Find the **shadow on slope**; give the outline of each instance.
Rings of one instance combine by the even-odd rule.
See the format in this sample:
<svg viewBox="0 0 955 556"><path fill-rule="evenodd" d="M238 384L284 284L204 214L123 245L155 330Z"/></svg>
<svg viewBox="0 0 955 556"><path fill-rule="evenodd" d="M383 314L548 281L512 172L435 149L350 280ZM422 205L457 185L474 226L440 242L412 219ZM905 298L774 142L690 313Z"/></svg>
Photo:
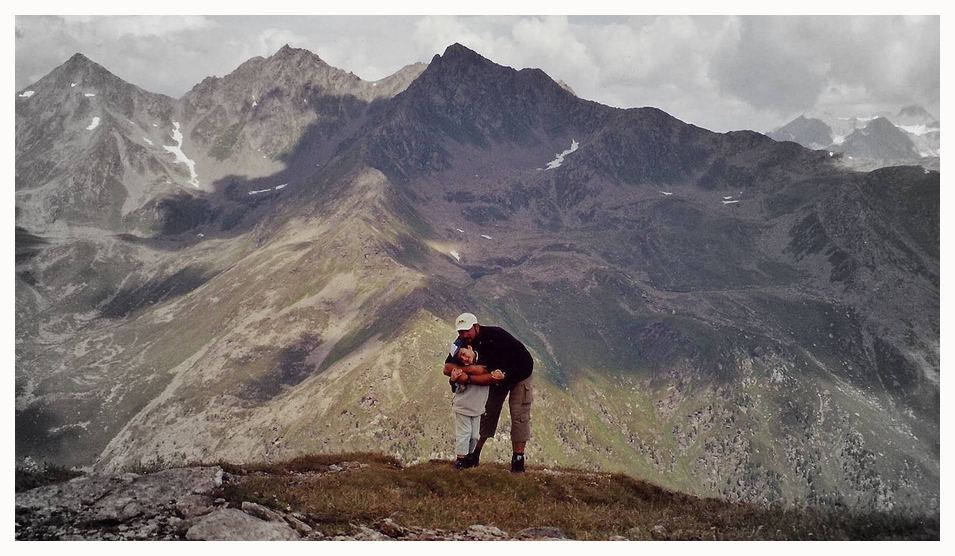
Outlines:
<svg viewBox="0 0 955 556"><path fill-rule="evenodd" d="M15 260L16 264L29 261L38 255L44 245L48 244L47 240L30 232L26 229L16 225L15 240Z"/></svg>
<svg viewBox="0 0 955 556"><path fill-rule="evenodd" d="M315 334L303 333L297 341L280 349L275 355L276 363L266 368L275 370L244 382L240 387L238 395L244 399L261 401L271 399L283 392L288 388L296 386L315 372L315 365L308 363L308 355L323 343Z"/></svg>
<svg viewBox="0 0 955 556"><path fill-rule="evenodd" d="M141 285L122 289L118 292L100 309L99 316L107 319L123 318L145 307L188 294L201 286L214 277L215 273L210 274L197 267L191 266L182 269L169 276L150 280Z"/></svg>

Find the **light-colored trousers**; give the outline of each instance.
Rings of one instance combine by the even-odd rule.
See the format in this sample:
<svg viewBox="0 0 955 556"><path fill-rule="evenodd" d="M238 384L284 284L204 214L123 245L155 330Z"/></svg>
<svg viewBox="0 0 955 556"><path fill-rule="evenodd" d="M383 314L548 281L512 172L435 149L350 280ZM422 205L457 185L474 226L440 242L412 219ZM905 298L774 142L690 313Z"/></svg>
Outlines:
<svg viewBox="0 0 955 556"><path fill-rule="evenodd" d="M472 452L476 445L479 437L481 416L467 416L452 412L454 418L455 428L455 448L457 456L463 456Z"/></svg>

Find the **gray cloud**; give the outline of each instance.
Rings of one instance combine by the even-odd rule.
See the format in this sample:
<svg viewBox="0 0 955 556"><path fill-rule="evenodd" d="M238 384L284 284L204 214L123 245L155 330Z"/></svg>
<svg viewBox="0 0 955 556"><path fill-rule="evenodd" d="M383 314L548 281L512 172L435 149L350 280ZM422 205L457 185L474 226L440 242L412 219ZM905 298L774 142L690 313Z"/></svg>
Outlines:
<svg viewBox="0 0 955 556"><path fill-rule="evenodd" d="M749 128L764 132L808 111L827 110L836 115L863 116L912 104L921 105L938 115L940 104L940 17L826 16L703 16L559 16L537 17L497 16L89 16L17 16L16 21L16 88L20 91L80 51L122 78L147 90L179 97L208 75L224 76L253 56L269 56L285 44L308 49L332 65L369 80L380 79L411 63L427 61L457 41L495 62L516 68L536 67L569 84L581 97L617 107L656 106L687 122L718 131Z"/></svg>
<svg viewBox="0 0 955 556"><path fill-rule="evenodd" d="M781 114L826 108L839 111L859 111L849 116L864 116L878 110L897 109L900 105L915 103L938 109L940 80L939 18L915 18L861 16L845 17L827 16L823 17L756 17L739 19L738 40L724 42L724 48L715 59L716 77L724 90L761 110L776 110Z"/></svg>

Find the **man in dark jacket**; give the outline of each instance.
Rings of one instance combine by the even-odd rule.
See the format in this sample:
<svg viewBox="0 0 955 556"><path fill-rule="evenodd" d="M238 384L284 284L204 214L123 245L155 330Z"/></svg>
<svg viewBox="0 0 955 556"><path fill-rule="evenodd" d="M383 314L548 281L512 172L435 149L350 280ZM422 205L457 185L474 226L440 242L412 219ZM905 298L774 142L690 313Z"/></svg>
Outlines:
<svg viewBox="0 0 955 556"><path fill-rule="evenodd" d="M464 312L456 320L455 325L459 335L454 344L461 346L470 346L478 355L473 365L460 365L450 354L444 363L444 374L461 383L486 383L490 385L485 414L481 418L479 439L475 449L468 457L468 466L478 466L481 451L486 440L495 434L505 399L508 398L511 421L511 439L513 452L511 466L512 472L524 472L524 449L530 436L530 410L533 399L533 390L531 379L533 368L533 358L525 346L504 329L493 326L481 326L473 314ZM484 375L471 374L476 366L483 366L489 371L499 368L505 375L504 381L496 382Z"/></svg>

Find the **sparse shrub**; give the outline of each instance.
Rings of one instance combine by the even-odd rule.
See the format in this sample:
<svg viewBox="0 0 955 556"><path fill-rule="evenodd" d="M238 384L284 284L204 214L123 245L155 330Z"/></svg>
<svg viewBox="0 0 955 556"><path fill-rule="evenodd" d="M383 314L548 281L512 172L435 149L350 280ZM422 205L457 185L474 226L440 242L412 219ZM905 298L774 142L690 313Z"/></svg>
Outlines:
<svg viewBox="0 0 955 556"><path fill-rule="evenodd" d="M82 472L62 466L54 465L48 463L43 465L31 464L20 466L19 464L15 470L15 492L20 492L43 486L65 482L71 479L82 475Z"/></svg>

